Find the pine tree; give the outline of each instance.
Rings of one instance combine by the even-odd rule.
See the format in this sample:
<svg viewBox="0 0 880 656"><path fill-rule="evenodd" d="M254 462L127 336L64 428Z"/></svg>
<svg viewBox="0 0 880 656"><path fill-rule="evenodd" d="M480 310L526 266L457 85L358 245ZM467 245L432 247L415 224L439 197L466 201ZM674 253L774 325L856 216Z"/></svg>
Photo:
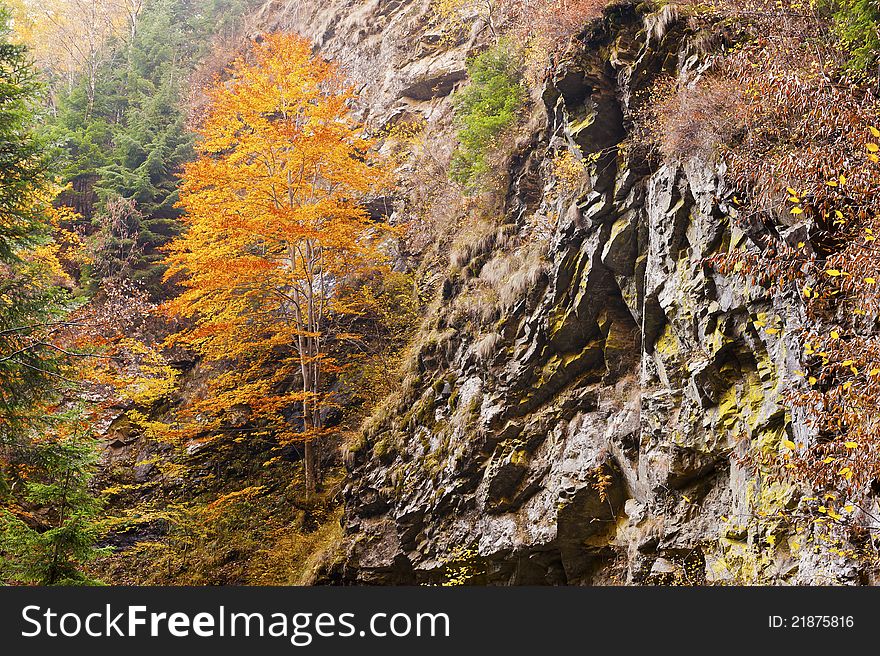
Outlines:
<svg viewBox="0 0 880 656"><path fill-rule="evenodd" d="M194 134L188 128L185 106L190 74L209 48L214 34L231 29L254 0L149 0L140 13L130 35L110 40L100 69L55 89L56 119L50 129L51 138L59 148L57 157L64 162L63 179L72 185L57 201L70 206L84 217L100 246L96 255L100 260L110 256L111 261L98 261L90 283L99 284L103 271L125 272L126 277L140 279L154 296L163 296L161 247L180 232L177 185L182 165L192 159ZM134 252L124 244L118 244L111 206L121 200L133 201L138 218L135 238L137 259L127 262L112 260L114 252Z"/></svg>
<svg viewBox="0 0 880 656"><path fill-rule="evenodd" d="M0 581L14 583L40 583L85 582L79 564L93 553L96 530L93 519L97 505L86 489L95 451L76 426L76 414L54 412L69 368L68 353L56 337L65 324L67 294L54 283L63 276L50 235L50 180L47 174L47 156L42 142L33 135L39 88L26 49L9 41L8 15L0 8Z"/></svg>
<svg viewBox="0 0 880 656"><path fill-rule="evenodd" d="M47 267L49 236L43 201L47 193L46 157L43 145L33 134L33 108L39 88L25 48L9 42L8 14L0 9L0 443L11 440L20 428L31 420L32 409L45 397L49 384L58 373L58 353L44 341L44 328L61 318L60 292L48 284L52 266Z"/></svg>
<svg viewBox="0 0 880 656"><path fill-rule="evenodd" d="M100 553L94 546L99 536L98 514L101 506L88 487L93 474L97 451L94 441L88 438L79 422L79 412L56 417L55 428L63 434L48 440L37 440L19 451L18 472L27 474L20 482L24 490L9 507L0 510L0 582L45 585L86 584L95 582L83 572L82 565Z"/></svg>

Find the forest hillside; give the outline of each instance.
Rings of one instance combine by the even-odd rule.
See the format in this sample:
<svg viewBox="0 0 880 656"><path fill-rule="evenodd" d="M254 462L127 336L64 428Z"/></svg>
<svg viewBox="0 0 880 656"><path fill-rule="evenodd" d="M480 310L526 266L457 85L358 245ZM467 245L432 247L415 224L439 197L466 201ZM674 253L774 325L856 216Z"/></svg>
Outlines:
<svg viewBox="0 0 880 656"><path fill-rule="evenodd" d="M3 0L0 39L0 581L6 584L263 585L267 584L602 585L870 584L876 582L880 484L880 250L880 7L865 0L657 2L582 0Z"/></svg>

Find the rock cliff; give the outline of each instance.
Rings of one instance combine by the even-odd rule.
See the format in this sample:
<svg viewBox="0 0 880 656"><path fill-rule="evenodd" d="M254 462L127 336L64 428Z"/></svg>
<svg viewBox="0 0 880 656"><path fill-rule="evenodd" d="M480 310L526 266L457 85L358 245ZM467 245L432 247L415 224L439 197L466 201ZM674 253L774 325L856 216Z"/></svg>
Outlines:
<svg viewBox="0 0 880 656"><path fill-rule="evenodd" d="M764 518L797 501L791 489L762 479L750 464L751 454L774 449L803 430L782 404L783 388L799 364L784 336L798 327L800 312L794 299L774 298L716 272L707 258L746 245L757 235L740 228L724 168L708 160L666 161L643 143L636 128L649 86L661 75L685 84L699 75L714 40L692 30L669 9L650 14L631 4L609 9L583 32L578 49L555 64L532 90L536 111L509 162L502 218L455 245L414 348L400 395L378 410L351 455L344 524L349 542L342 580L365 583L437 583L464 576L469 582L495 584L554 584L747 582L756 576L793 582L847 581L856 574L831 558L813 561L782 548L768 556L755 549L773 529ZM465 60L487 40L486 27L477 20L466 38L448 42L430 30L431 4L425 0L336 0L332 2L272 2L262 14L263 25L297 30L314 39L321 51L340 60L364 93L363 117L378 129L410 115L435 125L436 149L449 149L451 95L465 77ZM573 184L560 176L555 161L570 156L586 170ZM779 324L780 332L757 330L755 322Z"/></svg>

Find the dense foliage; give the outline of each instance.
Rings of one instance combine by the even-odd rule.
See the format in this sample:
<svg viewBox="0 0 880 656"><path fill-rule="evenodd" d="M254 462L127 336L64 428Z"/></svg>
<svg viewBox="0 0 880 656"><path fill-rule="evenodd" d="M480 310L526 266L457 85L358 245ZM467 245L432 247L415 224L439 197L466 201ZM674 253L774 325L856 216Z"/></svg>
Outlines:
<svg viewBox="0 0 880 656"><path fill-rule="evenodd" d="M53 428L57 433L50 439L36 440L20 453L17 473L22 489L17 496L24 506L16 510L0 510L0 580L4 582L44 585L86 584L95 582L86 574L83 565L101 553L94 547L100 536L98 517L101 505L89 489L96 461L96 446L82 426L78 431L75 415L57 417ZM29 509L39 509L38 516Z"/></svg>
<svg viewBox="0 0 880 656"><path fill-rule="evenodd" d="M50 233L51 228L46 210L50 183L46 169L48 163L43 144L34 134L36 102L39 88L25 48L10 42L7 16L4 12L0 17L0 173L0 440L11 440L31 418L30 413L46 395L49 384L58 372L57 352L46 339L46 329L61 317L61 293L53 284L57 268Z"/></svg>
<svg viewBox="0 0 880 656"><path fill-rule="evenodd" d="M55 81L53 99L54 120L49 124L49 137L58 146L62 181L71 185L58 201L72 207L86 219L80 230L95 235L95 262L91 271L94 285L111 273L143 280L152 295L161 295L162 256L158 249L180 231L177 187L182 165L193 157L193 135L187 125L187 103L190 95L189 80L195 68L209 52L215 39L237 29L238 19L249 3L245 0L198 2L191 0L149 0L126 31L113 34L104 47L105 53L91 75L81 74L71 80L58 80L58 72L49 71ZM128 229L120 234L118 220L119 199L133 203L125 219Z"/></svg>
<svg viewBox="0 0 880 656"><path fill-rule="evenodd" d="M820 8L830 13L833 19L833 30L849 53L848 67L861 73L875 66L880 55L880 5L874 0L825 0L818 3Z"/></svg>
<svg viewBox="0 0 880 656"><path fill-rule="evenodd" d="M493 156L496 152L498 138L512 127L521 113L526 100L526 94L522 79L521 54L511 42L505 40L470 60L467 65L469 84L457 94L455 99L456 121L460 145L453 157L450 170L451 178L472 192L494 171Z"/></svg>
<svg viewBox="0 0 880 656"><path fill-rule="evenodd" d="M69 352L61 335L66 325L67 293L57 286L65 277L56 257L57 248L51 239L53 211L49 204L51 188L44 145L34 134L39 89L26 47L11 43L7 13L0 13L0 218L0 582L50 584L87 581L80 566L94 554L96 502L87 489L94 461L94 445L74 428L79 421L77 411L60 412L57 404L72 371Z"/></svg>
<svg viewBox="0 0 880 656"><path fill-rule="evenodd" d="M326 410L332 401L327 379L338 369L330 350L336 341L358 339L357 334L338 329L342 316L363 314L372 299L351 282L384 273L381 241L389 227L372 219L356 199L375 188L381 176L370 151L373 144L349 116L348 103L352 96L336 66L312 56L310 43L298 37L270 33L230 70L230 79L209 89L209 110L199 130L198 159L186 167L180 205L184 209L188 232L170 245L169 276L180 274L184 293L166 306L171 314L194 319L194 326L174 339L189 346L211 363L232 363L212 381L213 394L206 404L213 410L246 404L257 417L270 418L282 439L304 441L307 488L313 492L317 483L312 442L323 435ZM298 406L302 411L293 416L291 408Z"/></svg>
<svg viewBox="0 0 880 656"><path fill-rule="evenodd" d="M351 455L368 442L350 438L364 412L399 393L403 345L411 334L421 304L410 274L391 270L398 231L365 205L387 179L375 142L351 116L358 99L336 65L314 54L311 42L281 34L262 35L246 48L244 20L262 0L10 0L19 41L12 42L6 13L0 17L0 582L15 584L91 583L97 544L126 546L124 555L101 560L98 571L122 582L180 583L303 582L320 570L314 555L339 551L342 443L349 439ZM791 495L772 517L751 517L766 550L783 538L825 540L839 552L862 545L880 478L880 424L875 411L880 391L880 348L875 323L880 310L876 199L880 191L880 131L874 74L880 52L880 10L875 0L820 0L806 13L800 4L749 0L659 6L651 39L678 21L694 34L708 35L695 52L701 74L686 84L671 79L650 99L657 160L718 160L736 191L724 218L738 231L706 265L733 279L763 308L778 294L800 304L805 325L797 334L783 335L782 322L759 314L749 320L755 332L784 342L804 368L788 386L786 410L812 432L809 441L789 433L750 454L757 480L788 484ZM450 160L425 132L428 120L407 115L388 129L384 152L396 141L402 165L419 149L408 184L422 176L426 194L410 190L405 201L437 214L453 247L436 238L435 249L465 276L474 252L484 254L503 237L495 220L504 203L490 197L511 163L530 97L590 26L611 16L603 0L436 0L433 4L439 44L462 43L479 23L480 52L467 60L467 80L452 96L457 143ZM534 230L520 256L494 265L498 296L458 297L450 314L456 321L493 324L544 271L539 250L554 226ZM568 154L551 163L558 189L574 195L590 181L583 161ZM97 432L113 440L95 481ZM474 349L483 364L502 337L494 331ZM377 440L372 453L380 459L397 446ZM414 388L419 364L410 358L409 387Z"/></svg>

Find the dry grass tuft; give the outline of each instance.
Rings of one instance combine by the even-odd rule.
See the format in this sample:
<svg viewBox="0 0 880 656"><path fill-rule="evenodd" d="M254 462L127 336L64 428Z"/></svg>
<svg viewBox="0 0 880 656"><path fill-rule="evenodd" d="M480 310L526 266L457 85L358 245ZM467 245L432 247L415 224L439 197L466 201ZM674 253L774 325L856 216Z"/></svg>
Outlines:
<svg viewBox="0 0 880 656"><path fill-rule="evenodd" d="M499 344L502 342L502 336L496 332L492 332L485 335L476 342L472 348L474 353L480 362L486 362L490 360L493 355L497 352Z"/></svg>

